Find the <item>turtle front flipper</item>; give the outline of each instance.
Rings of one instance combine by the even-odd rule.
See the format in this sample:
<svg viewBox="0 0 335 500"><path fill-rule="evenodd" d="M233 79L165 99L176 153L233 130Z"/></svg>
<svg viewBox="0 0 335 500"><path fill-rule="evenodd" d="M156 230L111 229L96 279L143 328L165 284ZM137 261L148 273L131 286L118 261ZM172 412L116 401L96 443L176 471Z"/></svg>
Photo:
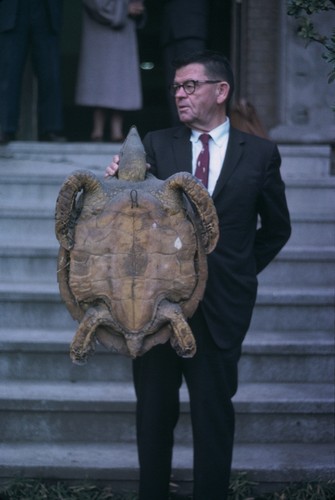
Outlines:
<svg viewBox="0 0 335 500"><path fill-rule="evenodd" d="M170 340L171 345L179 356L186 358L193 357L196 352L196 343L191 329L186 320L181 308L178 304L163 300L159 305L157 315L161 320L169 322L172 330L172 334Z"/></svg>
<svg viewBox="0 0 335 500"><path fill-rule="evenodd" d="M98 326L110 320L110 313L105 305L102 304L95 307L90 307L86 312L78 328L70 347L70 356L73 362L73 363L81 365L86 363L90 355L94 354L95 348L95 333Z"/></svg>
<svg viewBox="0 0 335 500"><path fill-rule="evenodd" d="M212 199L207 190L199 180L188 172L178 172L170 177L166 180L162 189L162 194L165 206L169 206L169 202L171 199L171 192L184 193L191 202L197 213L202 226L201 237L202 242L205 253L208 254L213 251L217 243L219 236L219 226L217 213Z"/></svg>

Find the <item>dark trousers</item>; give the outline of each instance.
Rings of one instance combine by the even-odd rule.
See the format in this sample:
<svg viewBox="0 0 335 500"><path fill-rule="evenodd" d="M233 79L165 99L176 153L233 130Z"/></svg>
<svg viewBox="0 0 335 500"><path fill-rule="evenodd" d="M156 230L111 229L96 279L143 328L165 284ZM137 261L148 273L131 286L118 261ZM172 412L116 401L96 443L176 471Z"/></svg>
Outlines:
<svg viewBox="0 0 335 500"><path fill-rule="evenodd" d="M234 410L231 400L237 389L237 364L240 353L240 348L235 352L227 352L217 348L210 336L202 316L198 313L192 320L191 325L197 341L197 353L192 359L179 358L169 343L157 346L140 358L133 361L134 379L137 401L137 434L140 469L140 483L139 496L140 500L168 500L173 443L173 432L179 416L179 390L184 376L189 391L193 438L194 456L194 500L224 500L227 496L231 466L234 434Z"/></svg>
<svg viewBox="0 0 335 500"><path fill-rule="evenodd" d="M0 33L0 123L3 133L15 133L18 127L20 108L20 101L21 85L26 61L29 50L31 50L33 68L38 80L38 120L39 132L60 132L63 127L60 64L60 47L59 36L51 28L45 3L43 0L20 0L17 15L15 27L11 30Z"/></svg>

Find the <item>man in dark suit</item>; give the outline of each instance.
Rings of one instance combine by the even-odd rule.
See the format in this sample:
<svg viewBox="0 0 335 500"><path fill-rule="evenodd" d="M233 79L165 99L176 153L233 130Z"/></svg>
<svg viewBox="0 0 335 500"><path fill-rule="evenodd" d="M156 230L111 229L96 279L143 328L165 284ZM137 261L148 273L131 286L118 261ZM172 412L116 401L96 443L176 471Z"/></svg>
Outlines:
<svg viewBox="0 0 335 500"><path fill-rule="evenodd" d="M33 68L38 80L38 127L40 140L46 140L55 141L62 140L61 134L63 126L61 81L60 70L60 42L59 37L61 26L62 0L0 0L0 142L5 143L14 139L17 131L20 111L20 96L22 79L28 52L31 50Z"/></svg>
<svg viewBox="0 0 335 500"><path fill-rule="evenodd" d="M227 496L232 458L234 431L234 410L231 399L236 392L238 383L237 368L242 343L250 323L257 292L257 274L267 266L288 240L291 230L284 185L279 170L281 159L276 145L265 139L241 132L231 127L227 113L227 106L232 96L234 81L230 65L224 56L208 51L186 57L176 63L175 77L171 88L182 125L174 128L148 133L143 141L151 171L162 180L179 171L196 172L198 154L201 150L200 134L210 134L209 146L210 162L209 166L208 189L213 198L219 218L220 234L216 249L208 257L208 280L204 297L190 322L197 344L197 352L192 359L179 358L169 343L157 346L133 362L134 380L137 399L137 433L140 469L140 500L167 500L173 447L173 431L179 417L179 390L184 376L189 391L194 447L194 500L224 500ZM115 174L117 167L117 157L106 170L106 176Z"/></svg>

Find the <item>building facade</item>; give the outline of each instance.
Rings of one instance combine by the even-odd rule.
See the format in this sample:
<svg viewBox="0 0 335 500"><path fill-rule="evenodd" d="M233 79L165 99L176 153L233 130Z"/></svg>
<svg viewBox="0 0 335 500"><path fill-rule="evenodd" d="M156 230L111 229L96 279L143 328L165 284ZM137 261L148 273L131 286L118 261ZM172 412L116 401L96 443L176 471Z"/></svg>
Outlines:
<svg viewBox="0 0 335 500"><path fill-rule="evenodd" d="M246 98L254 105L263 123L274 140L283 143L334 143L335 136L334 85L328 83L329 64L322 58L323 46L313 43L307 45L297 34L297 21L287 14L287 0L208 0L209 16L209 28L208 47L226 52L232 62L236 76L236 97ZM160 37L163 3L152 0L146 0L148 15L147 24L138 33L144 100L144 106L140 112L127 114L126 125L136 123L142 135L148 130L169 126L169 118L164 88L165 84L162 65ZM77 107L74 103L76 72L79 50L82 1L64 2L62 50L65 127L65 134L70 141L85 141L88 137L92 110ZM36 138L36 118L33 106L38 94L30 66L28 63L23 87L21 122L19 139L32 140ZM334 17L327 13L316 16L316 25L324 33L330 34L335 24Z"/></svg>

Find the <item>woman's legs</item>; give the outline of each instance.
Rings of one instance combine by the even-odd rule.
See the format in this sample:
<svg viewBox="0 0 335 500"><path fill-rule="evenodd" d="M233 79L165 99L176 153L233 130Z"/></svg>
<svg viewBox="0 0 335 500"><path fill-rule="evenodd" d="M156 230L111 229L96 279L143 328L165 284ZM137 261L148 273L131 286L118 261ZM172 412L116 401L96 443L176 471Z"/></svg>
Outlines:
<svg viewBox="0 0 335 500"><path fill-rule="evenodd" d="M93 127L91 135L91 140L94 141L101 141L103 140L104 130L106 118L106 110L103 108L95 108L93 111Z"/></svg>
<svg viewBox="0 0 335 500"><path fill-rule="evenodd" d="M110 136L111 142L123 142L124 137L123 136L123 114L121 111L113 110L111 114L110 125Z"/></svg>

